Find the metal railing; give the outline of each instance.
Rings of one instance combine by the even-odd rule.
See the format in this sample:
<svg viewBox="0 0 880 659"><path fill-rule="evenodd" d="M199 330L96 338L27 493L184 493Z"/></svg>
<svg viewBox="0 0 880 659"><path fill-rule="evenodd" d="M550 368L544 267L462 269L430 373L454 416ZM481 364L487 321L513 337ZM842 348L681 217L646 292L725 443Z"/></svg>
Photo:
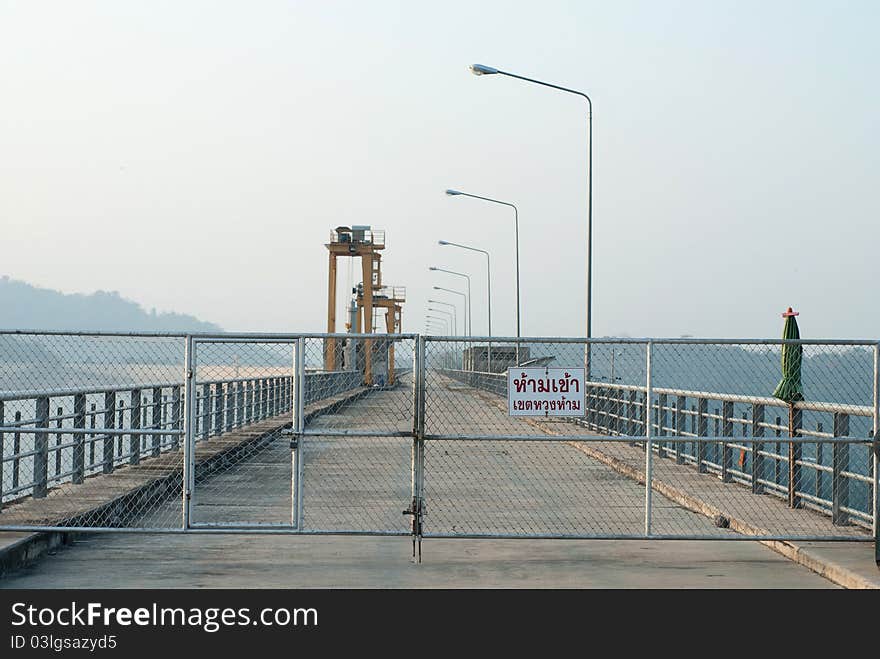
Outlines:
<svg viewBox="0 0 880 659"><path fill-rule="evenodd" d="M58 389L15 394L8 391L0 402L0 445L9 447L2 457L0 476L0 505L26 497L45 498L54 486L70 483L77 485L94 474L109 474L121 466L139 464L142 459L180 450L185 396L183 383L161 383L101 388ZM292 410L292 376L271 376L202 380L196 384L194 438L197 443ZM308 403L360 386L359 374L343 372L309 372L305 377L304 401ZM24 417L21 410L15 411L11 419L5 417L5 407L12 401L34 410L33 416ZM22 450L22 437L34 436L33 449Z"/></svg>
<svg viewBox="0 0 880 659"><path fill-rule="evenodd" d="M871 449L874 409L869 406L822 402L798 402L794 404L793 437L814 441L789 442L788 406L778 399L658 387L651 387L651 433L654 454L693 467L697 472L714 475L723 482L748 487L755 494L770 494L786 500L792 497L797 507L810 508L830 517L835 525L855 524L870 529L874 523L873 486L875 477ZM632 446L645 444L636 439L647 435L647 387L588 381L585 393L585 419L568 419L594 432L616 437L633 437ZM458 381L503 397L507 395L507 374L442 368L442 372ZM865 442L854 442L849 429L853 418L868 420ZM818 419L810 429L803 423L805 411Z"/></svg>

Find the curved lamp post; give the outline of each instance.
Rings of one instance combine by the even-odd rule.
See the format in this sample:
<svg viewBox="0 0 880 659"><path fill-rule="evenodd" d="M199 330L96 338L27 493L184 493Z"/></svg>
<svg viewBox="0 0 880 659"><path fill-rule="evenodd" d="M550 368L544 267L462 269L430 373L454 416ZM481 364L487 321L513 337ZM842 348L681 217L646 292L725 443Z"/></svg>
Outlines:
<svg viewBox="0 0 880 659"><path fill-rule="evenodd" d="M472 64L469 68L473 74L478 76L489 75L502 75L547 87L580 96L586 100L588 105L588 206L587 229L587 274L586 297L586 338L591 339L591 281L592 247L592 175L593 171L592 162L592 102L590 97L584 92L541 81L480 64ZM588 343L586 364L587 368L587 377L589 380L589 345Z"/></svg>
<svg viewBox="0 0 880 659"><path fill-rule="evenodd" d="M450 196L463 196L486 201L511 207L514 211L515 215L515 245L516 267L516 309L517 337L521 337L521 312L520 289L520 256L519 243L518 220L518 209L514 204L507 202L491 198L451 189L447 189L446 194Z"/></svg>
<svg viewBox="0 0 880 659"><path fill-rule="evenodd" d="M438 244L442 246L452 246L467 250L484 254L487 259L487 303L488 325L488 334L489 340L487 350L487 365L489 372L492 372L491 363L491 339L492 335L491 318L491 272L490 255L488 251L470 246L443 240L439 240Z"/></svg>
<svg viewBox="0 0 880 659"><path fill-rule="evenodd" d="M452 289L437 286L433 286L433 290L444 291L458 295L462 297L463 307L463 313L465 316L464 329L468 335L472 335L470 319L468 312L469 299L466 293Z"/></svg>
<svg viewBox="0 0 880 659"><path fill-rule="evenodd" d="M452 309L453 331L453 335L458 336L457 313L456 307L454 304L442 301L430 299L427 301L431 304L436 304L443 305L448 307ZM428 310L430 311L435 310L429 306Z"/></svg>

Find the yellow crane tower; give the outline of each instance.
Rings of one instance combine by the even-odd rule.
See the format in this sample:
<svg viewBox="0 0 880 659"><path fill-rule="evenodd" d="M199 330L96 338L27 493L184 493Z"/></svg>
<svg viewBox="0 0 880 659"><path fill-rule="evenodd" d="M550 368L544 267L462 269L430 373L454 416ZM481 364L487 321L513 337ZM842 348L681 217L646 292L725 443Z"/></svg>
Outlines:
<svg viewBox="0 0 880 659"><path fill-rule="evenodd" d="M372 299L373 308L385 308L386 331L389 334L402 334L402 306L406 298L406 287L394 286L380 286L374 288ZM372 314L367 315L365 307L365 296L364 287L362 283L357 287L355 296L356 304L356 326L353 331L360 333L361 328L368 325L372 327ZM395 380L394 359L394 343L390 342L388 346L388 385L393 385Z"/></svg>
<svg viewBox="0 0 880 659"><path fill-rule="evenodd" d="M364 318L369 320L363 323L363 333L372 333L372 321L374 305L374 291L382 288L381 273L381 251L385 246L385 231L372 230L370 226L354 225L350 227L340 226L331 232L330 242L325 245L329 252L328 324L327 329L328 333L336 333L336 323L337 257L361 258L363 281L368 284L363 286L362 307ZM338 358L337 341L333 338L327 338L324 347L324 370L335 371ZM364 343L364 385L372 386L372 341L368 339Z"/></svg>

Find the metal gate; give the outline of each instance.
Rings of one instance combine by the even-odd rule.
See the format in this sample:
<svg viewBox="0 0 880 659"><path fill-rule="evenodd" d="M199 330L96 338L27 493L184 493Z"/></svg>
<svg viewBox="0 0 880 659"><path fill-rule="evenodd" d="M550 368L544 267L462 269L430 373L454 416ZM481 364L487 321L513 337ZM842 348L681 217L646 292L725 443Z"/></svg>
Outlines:
<svg viewBox="0 0 880 659"><path fill-rule="evenodd" d="M194 403L190 411L193 443L189 455L191 495L188 501L188 528L273 530L278 532L401 535L410 534L409 522L400 512L412 499L413 368L413 337L339 334L261 338L239 337L199 338L193 341ZM328 353L336 355L327 369Z"/></svg>
<svg viewBox="0 0 880 659"><path fill-rule="evenodd" d="M327 533L439 537L658 538L876 540L880 348L876 341L802 341L805 400L790 405L769 396L778 380L782 341L663 340L465 337L357 334L137 334L38 332L0 332L0 530L80 530L176 532ZM508 369L521 367L585 368L584 391L574 392L583 416L514 418L507 408Z"/></svg>

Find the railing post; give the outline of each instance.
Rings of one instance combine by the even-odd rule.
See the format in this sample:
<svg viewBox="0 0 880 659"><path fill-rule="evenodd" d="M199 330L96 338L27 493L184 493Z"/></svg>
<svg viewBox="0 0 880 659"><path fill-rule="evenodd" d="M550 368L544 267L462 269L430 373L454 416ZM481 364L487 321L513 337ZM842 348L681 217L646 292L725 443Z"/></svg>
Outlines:
<svg viewBox="0 0 880 659"><path fill-rule="evenodd" d="M60 447L63 443L63 433L59 431L56 435L55 462L54 476L57 477L61 474L62 463L61 458L62 451ZM63 426L63 421L62 417L64 413L64 408L60 406L56 408L56 426L60 431Z"/></svg>
<svg viewBox="0 0 880 659"><path fill-rule="evenodd" d="M35 451L33 463L34 481L33 498L43 498L47 496L48 480L48 433L34 433L34 440ZM49 408L49 397L38 397L35 403L35 428L48 428Z"/></svg>
<svg viewBox="0 0 880 659"><path fill-rule="evenodd" d="M781 457L776 457L774 460L774 482L777 486L781 486L781 477L782 473L781 466ZM782 420L780 416L776 416L775 419L775 437L778 438L781 436L781 426ZM781 456L781 444L778 440L775 444L775 456Z"/></svg>
<svg viewBox="0 0 880 659"><path fill-rule="evenodd" d="M240 381L236 383L236 401L235 405L236 409L236 427L240 428L244 426L244 382Z"/></svg>
<svg viewBox="0 0 880 659"><path fill-rule="evenodd" d="M752 444L751 485L753 494L761 494L763 491L763 485L759 482L763 475L763 457L761 453L763 450L763 443L759 443L757 439L764 436L764 430L765 406L762 404L752 404L752 434L754 440Z"/></svg>
<svg viewBox="0 0 880 659"><path fill-rule="evenodd" d="M698 398L696 408L696 433L698 437L696 448L698 473L706 473L708 469L706 463L706 454L707 444L704 440L708 435L708 400L704 398Z"/></svg>
<svg viewBox="0 0 880 659"><path fill-rule="evenodd" d="M112 473L114 466L114 457L115 439L113 435L105 434L103 442L103 450L102 473L107 474ZM116 408L116 391L109 391L105 393L104 429L113 429L115 426Z"/></svg>
<svg viewBox="0 0 880 659"><path fill-rule="evenodd" d="M95 446L97 437L97 433L92 432L89 436L89 467L90 469L95 467ZM89 426L93 431L96 427L96 404L91 402L90 409L90 415Z"/></svg>
<svg viewBox="0 0 880 659"><path fill-rule="evenodd" d="M686 400L685 396L677 396L675 406L674 428L677 439L675 448L676 464L684 464L684 456L682 448L684 444L683 437L685 430L685 421L686 417L684 413L686 409Z"/></svg>
<svg viewBox="0 0 880 659"><path fill-rule="evenodd" d="M183 424L181 422L181 392L179 384L172 387L172 399L171 418L172 416L171 426L173 430L180 430ZM180 436L174 433L172 436L171 450L178 450L180 443Z"/></svg>
<svg viewBox="0 0 880 659"><path fill-rule="evenodd" d="M657 420L657 436L662 437L666 436L665 428L667 424L667 394L659 394L658 397ZM658 457L666 457L667 453L666 446L663 441L658 441Z"/></svg>
<svg viewBox="0 0 880 659"><path fill-rule="evenodd" d="M816 497L821 497L822 473L824 472L818 467L822 466L824 459L824 447L825 443L820 440L816 442L815 457L816 468L814 470L814 492ZM822 422L817 422L816 427L816 432L820 435L824 432L824 428Z"/></svg>
<svg viewBox="0 0 880 659"><path fill-rule="evenodd" d="M253 418L254 383L251 379L245 382L245 422L248 424L252 422Z"/></svg>
<svg viewBox="0 0 880 659"><path fill-rule="evenodd" d="M86 436L83 432L73 435L72 464L72 481L75 485L84 483L85 461L85 446ZM86 403L86 394L79 393L74 395L74 412L73 427L77 429L85 429Z"/></svg>
<svg viewBox="0 0 880 659"><path fill-rule="evenodd" d="M645 447L646 455L645 498L645 512L644 529L646 537L651 535L652 517L653 468L653 451L651 438L652 434L651 423L646 423L646 436ZM652 389L652 342L649 341L646 346L646 394L647 407L650 407L653 394ZM646 418L650 419L650 412Z"/></svg>
<svg viewBox="0 0 880 659"><path fill-rule="evenodd" d="M205 382L202 386L201 430L202 440L206 440L210 437L211 415L211 385Z"/></svg>
<svg viewBox="0 0 880 659"><path fill-rule="evenodd" d="M161 429L162 401L161 387L157 387L152 389L152 429L157 430ZM155 457L159 456L161 449L161 445L162 435L156 434L151 437L151 448L152 446L151 456Z"/></svg>
<svg viewBox="0 0 880 659"><path fill-rule="evenodd" d="M13 453L14 457L12 463L13 470L12 475L12 488L15 489L19 486L20 478L20 459L19 457L21 449L20 443L21 433L17 430L13 435ZM16 411L14 416L16 429L20 427L21 415L21 411Z"/></svg>
<svg viewBox="0 0 880 659"><path fill-rule="evenodd" d="M224 388L222 382L217 382L214 386L213 404L214 416L213 420L214 424L213 434L217 436L223 433L224 419Z"/></svg>
<svg viewBox="0 0 880 659"><path fill-rule="evenodd" d="M849 506L849 482L841 473L849 470L850 445L846 442L838 440L836 438L849 437L849 416L841 413L833 413L833 435L835 439L832 443L832 475L831 479L832 497L832 522L836 525L845 525L848 521L848 514L841 508Z"/></svg>
<svg viewBox="0 0 880 659"><path fill-rule="evenodd" d="M230 432L233 428L235 415L234 410L234 400L235 384L231 382L226 384L225 393L225 401L224 405L225 411L225 428L226 432Z"/></svg>
<svg viewBox="0 0 880 659"><path fill-rule="evenodd" d="M628 427L627 434L632 437L638 434L637 425L637 392L634 390L630 390L628 400ZM631 441L629 446L635 446L635 442Z"/></svg>
<svg viewBox="0 0 880 659"><path fill-rule="evenodd" d="M729 438L733 436L733 425L732 421L734 404L730 401L722 401L722 437ZM722 451L721 460L721 481L727 483L732 481L730 472L731 464L731 452L727 441L723 441L721 447Z"/></svg>
<svg viewBox="0 0 880 659"><path fill-rule="evenodd" d="M130 424L133 431L141 428L141 389L132 389L131 394ZM136 466L139 462L141 450L141 435L134 433L130 433L129 446L129 464Z"/></svg>

